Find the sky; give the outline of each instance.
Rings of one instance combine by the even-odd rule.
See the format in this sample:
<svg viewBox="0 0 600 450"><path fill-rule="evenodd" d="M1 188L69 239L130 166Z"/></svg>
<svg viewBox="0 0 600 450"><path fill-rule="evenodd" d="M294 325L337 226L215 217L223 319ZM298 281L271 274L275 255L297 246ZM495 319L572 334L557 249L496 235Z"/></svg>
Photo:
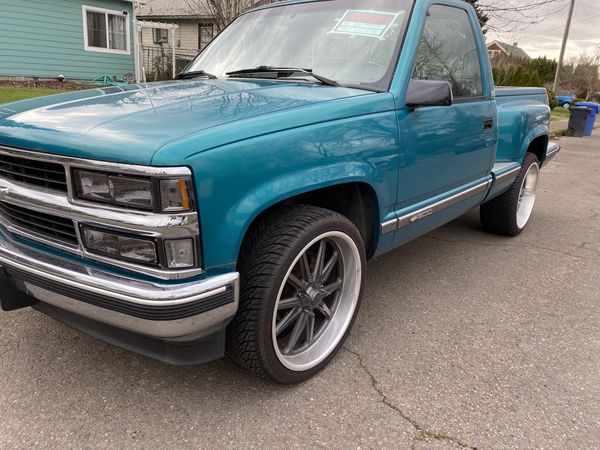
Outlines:
<svg viewBox="0 0 600 450"><path fill-rule="evenodd" d="M511 44L517 42L531 57L543 56L558 59L561 44L568 14L568 9L571 0L558 0L553 5L545 8L540 7L541 13L551 13L540 22L532 25L522 24L517 26L517 31L489 30L486 37L490 42L495 39ZM565 56L567 60L584 52L591 53L600 52L600 0L575 0L575 6L572 24ZM513 0L513 4L526 4L531 2L527 0ZM494 24L506 29L507 25L496 21L491 21L492 27ZM486 0L480 0L481 4Z"/></svg>

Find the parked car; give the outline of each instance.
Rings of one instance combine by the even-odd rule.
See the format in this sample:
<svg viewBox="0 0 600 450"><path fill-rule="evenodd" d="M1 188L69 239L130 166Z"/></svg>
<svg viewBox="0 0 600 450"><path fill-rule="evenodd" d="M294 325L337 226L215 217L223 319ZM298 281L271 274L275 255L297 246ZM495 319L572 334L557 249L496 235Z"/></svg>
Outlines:
<svg viewBox="0 0 600 450"><path fill-rule="evenodd" d="M557 103L559 107L562 107L566 109L569 109L573 104L575 102L576 96L568 95L560 95L562 96L557 96Z"/></svg>
<svg viewBox="0 0 600 450"><path fill-rule="evenodd" d="M3 267L0 294L3 310L32 307L75 328L116 345L174 364L200 363L224 356L226 347L231 357L250 372L284 383L302 382L325 367L342 345L356 319L363 296L368 261L479 207L484 230L511 237L524 231L534 208L541 168L557 155L560 147L548 140L550 112L545 88L494 88L484 39L473 7L460 0L336 0L279 2L241 15L223 32L172 82L103 88L14 103L0 107L0 263ZM403 268L389 267L401 277Z"/></svg>

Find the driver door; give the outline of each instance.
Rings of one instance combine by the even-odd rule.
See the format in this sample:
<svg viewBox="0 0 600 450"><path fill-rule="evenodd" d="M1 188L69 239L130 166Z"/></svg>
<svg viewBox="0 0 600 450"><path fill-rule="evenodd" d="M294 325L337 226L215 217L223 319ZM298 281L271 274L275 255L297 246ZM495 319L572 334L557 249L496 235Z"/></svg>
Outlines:
<svg viewBox="0 0 600 450"><path fill-rule="evenodd" d="M480 51L474 30L475 24L466 9L441 5L431 5L426 17L414 63L413 78L432 80L445 80L451 83L454 99L453 106L418 107L413 109L402 107L397 112L400 137L400 161L397 214L401 217L442 201L441 207L426 211L423 218L431 216L419 232L397 233L398 244L452 219L478 204L486 193L482 189L480 195L447 202L447 208L443 207L445 200L462 192L473 193L473 186L484 184L489 178L497 140L496 107L491 95L491 87L485 84L482 58L486 51Z"/></svg>

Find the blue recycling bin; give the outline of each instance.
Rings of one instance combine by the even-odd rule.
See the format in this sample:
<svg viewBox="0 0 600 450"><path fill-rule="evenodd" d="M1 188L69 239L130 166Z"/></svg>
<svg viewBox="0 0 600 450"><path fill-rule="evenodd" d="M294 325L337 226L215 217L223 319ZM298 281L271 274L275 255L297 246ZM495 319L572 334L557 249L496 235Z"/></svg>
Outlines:
<svg viewBox="0 0 600 450"><path fill-rule="evenodd" d="M596 117L600 112L600 104L593 102L579 102L575 104L578 107L585 107L591 110L584 131L584 136L591 136L596 118Z"/></svg>

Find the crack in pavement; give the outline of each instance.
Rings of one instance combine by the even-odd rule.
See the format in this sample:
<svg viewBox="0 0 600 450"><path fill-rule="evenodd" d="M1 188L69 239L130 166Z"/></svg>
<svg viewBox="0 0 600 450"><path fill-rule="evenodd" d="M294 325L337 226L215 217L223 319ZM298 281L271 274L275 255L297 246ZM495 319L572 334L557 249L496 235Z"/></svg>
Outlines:
<svg viewBox="0 0 600 450"><path fill-rule="evenodd" d="M580 255L576 255L572 253L559 250L525 242L518 245L511 245L491 243L477 241L444 239L442 238L431 236L422 236L425 238L436 241L447 243L461 243L470 244L488 247L507 248L517 248L528 247L572 257L572 258L590 260L596 261L600 258ZM587 247L582 247L581 245L576 248L582 248L589 250L596 251ZM589 244L589 242L581 244Z"/></svg>
<svg viewBox="0 0 600 450"><path fill-rule="evenodd" d="M440 441L446 441L451 442L465 449L477 450L477 448L469 445L454 437L440 433L430 431L426 429L389 400L387 396L379 386L379 382L365 364L360 354L345 346L342 348L355 357L358 361L360 367L366 374L369 378L373 389L380 398L380 402L395 412L403 419L412 425L419 434L412 439L411 449L415 449L418 442L424 442L430 439Z"/></svg>
<svg viewBox="0 0 600 450"><path fill-rule="evenodd" d="M596 245L596 242L590 241L585 241L587 242L583 242L578 248L589 250L600 256L600 251L590 247L590 245Z"/></svg>

